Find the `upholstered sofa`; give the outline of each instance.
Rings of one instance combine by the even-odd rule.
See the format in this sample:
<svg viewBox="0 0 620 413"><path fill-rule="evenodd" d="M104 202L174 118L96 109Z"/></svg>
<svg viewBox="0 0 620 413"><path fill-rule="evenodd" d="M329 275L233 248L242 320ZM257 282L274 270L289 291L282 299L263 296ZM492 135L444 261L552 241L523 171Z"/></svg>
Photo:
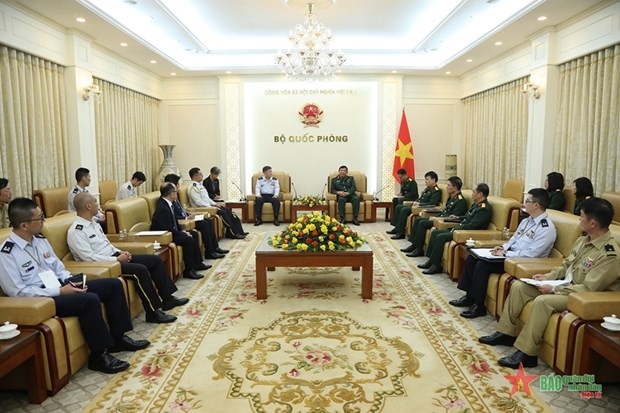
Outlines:
<svg viewBox="0 0 620 413"><path fill-rule="evenodd" d="M347 176L351 176L354 178L356 187L356 192L360 199L360 207L357 219L362 222L367 222L371 220L372 210L372 202L373 198L372 194L367 193L367 178L364 173L357 171L349 171ZM337 208L338 210L337 196L331 192L331 185L332 179L338 175L337 171L330 173L327 179L327 193L326 198L328 205L328 214L332 217L339 218ZM352 204L347 201L345 208L345 220L349 222L353 220L352 209Z"/></svg>
<svg viewBox="0 0 620 413"><path fill-rule="evenodd" d="M33 198L47 218L59 214L68 212L68 194L71 188L67 187L60 187L58 188L36 189L33 192Z"/></svg>
<svg viewBox="0 0 620 413"><path fill-rule="evenodd" d="M278 218L279 221L287 222L291 221L293 195L291 191L292 183L290 175L286 172L282 171L273 171L273 177L278 179L280 188L279 199L281 203ZM247 196L248 222L255 222L256 216L256 196L254 192L258 179L265 175L262 173L254 173L251 179L251 187L252 193ZM274 212L271 203L264 203L263 206L261 219L265 222L273 222L274 218Z"/></svg>
<svg viewBox="0 0 620 413"><path fill-rule="evenodd" d="M615 313L620 313L620 292L585 292L569 294L567 312L553 314L544 333L539 355L542 360L561 374L575 374L579 371L584 329L586 323L600 323L603 317ZM504 267L505 273L500 276L492 275L498 281L496 286L489 282L487 293L487 309L493 309L493 301L489 296L496 294L495 314L500 315L512 284L521 278L528 278L537 273L546 273L559 264L570 253L572 245L581 233L577 216L564 212L548 210L551 219L559 233L549 258L507 259ZM518 330L523 327L531 315L532 303L526 305L518 320ZM620 226L612 225L610 229L615 239L620 241Z"/></svg>

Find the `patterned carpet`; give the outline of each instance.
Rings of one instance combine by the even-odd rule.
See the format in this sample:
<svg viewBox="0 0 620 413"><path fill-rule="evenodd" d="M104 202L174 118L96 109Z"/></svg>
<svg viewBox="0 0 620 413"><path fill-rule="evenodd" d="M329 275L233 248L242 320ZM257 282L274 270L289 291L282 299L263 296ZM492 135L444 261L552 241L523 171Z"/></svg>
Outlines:
<svg viewBox="0 0 620 413"><path fill-rule="evenodd" d="M238 244L209 277L194 286L188 294L192 299L176 323L158 326L151 335L152 345L131 357L132 369L114 376L84 411L148 412L457 412L542 412L551 410L534 393L528 395L525 388L514 386L504 377L515 372L495 366L498 356L494 349L476 343L477 332L446 303L444 297L428 279L420 274L384 234L372 233L366 236L374 252L374 300L362 300L360 294L360 273L347 268L280 268L268 274L268 300L259 301L255 299L254 251L263 234L253 234Z"/></svg>

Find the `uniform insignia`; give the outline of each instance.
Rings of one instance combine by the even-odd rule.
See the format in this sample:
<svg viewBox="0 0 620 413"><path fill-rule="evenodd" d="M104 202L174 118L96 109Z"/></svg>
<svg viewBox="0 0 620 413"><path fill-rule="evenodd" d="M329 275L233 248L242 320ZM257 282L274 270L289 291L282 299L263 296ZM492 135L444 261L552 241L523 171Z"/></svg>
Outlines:
<svg viewBox="0 0 620 413"><path fill-rule="evenodd" d="M593 268L595 263L594 262L591 258L590 259L589 257L582 260L582 264L588 269L589 269Z"/></svg>
<svg viewBox="0 0 620 413"><path fill-rule="evenodd" d="M463 199L462 193L461 195L460 193L457 197L457 199L461 200L462 199Z"/></svg>
<svg viewBox="0 0 620 413"><path fill-rule="evenodd" d="M549 225L547 220L546 219L542 219L541 222L541 226L544 227L548 227Z"/></svg>
<svg viewBox="0 0 620 413"><path fill-rule="evenodd" d="M77 187L73 189L73 193L75 194L79 193L79 189Z"/></svg>
<svg viewBox="0 0 620 413"><path fill-rule="evenodd" d="M34 268L36 267L33 266L29 267L27 270L26 268L26 272L30 272L30 271L34 270Z"/></svg>
<svg viewBox="0 0 620 413"><path fill-rule="evenodd" d="M608 244L607 243L604 247L606 252L609 253L606 255L611 256L615 256L615 250L613 246L614 245ZM613 254L610 254L611 253Z"/></svg>
<svg viewBox="0 0 620 413"><path fill-rule="evenodd" d="M23 268L29 267L32 263L31 259L30 261L27 262L21 265L22 269Z"/></svg>
<svg viewBox="0 0 620 413"><path fill-rule="evenodd" d="M259 177L258 180L263 180L264 178L263 177Z"/></svg>
<svg viewBox="0 0 620 413"><path fill-rule="evenodd" d="M43 255L44 257L45 258L49 258L51 257L51 253L47 251L46 252L45 251Z"/></svg>
<svg viewBox="0 0 620 413"><path fill-rule="evenodd" d="M486 208L486 203L484 202L483 201L480 205L481 208Z"/></svg>
<svg viewBox="0 0 620 413"><path fill-rule="evenodd" d="M35 234L34 236L37 238L45 239L46 237L44 235L40 234Z"/></svg>
<svg viewBox="0 0 620 413"><path fill-rule="evenodd" d="M89 236L89 239L91 239L97 236L95 235L97 234L93 234Z"/></svg>
<svg viewBox="0 0 620 413"><path fill-rule="evenodd" d="M77 224L75 228L77 229L75 230L83 230L83 225L81 224Z"/></svg>
<svg viewBox="0 0 620 413"><path fill-rule="evenodd" d="M5 253L9 254L14 246L14 243L10 241L6 241L4 245L1 250L4 254Z"/></svg>
<svg viewBox="0 0 620 413"><path fill-rule="evenodd" d="M127 188L129 190L131 190L131 185L128 185Z"/></svg>

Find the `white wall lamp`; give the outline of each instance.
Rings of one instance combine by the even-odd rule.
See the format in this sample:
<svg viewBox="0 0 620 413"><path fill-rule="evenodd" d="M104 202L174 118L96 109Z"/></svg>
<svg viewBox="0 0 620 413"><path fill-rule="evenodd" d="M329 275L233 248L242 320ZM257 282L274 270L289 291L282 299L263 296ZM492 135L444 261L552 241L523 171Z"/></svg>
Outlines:
<svg viewBox="0 0 620 413"><path fill-rule="evenodd" d="M522 89L522 93L530 98L534 100L538 100L540 97L542 92L541 87L541 86L531 82L527 82L529 83L524 84Z"/></svg>
<svg viewBox="0 0 620 413"><path fill-rule="evenodd" d="M98 86L94 84L89 84L91 85L85 86L82 90L82 98L84 101L88 101L92 99L93 101L97 102L99 101L102 94L101 90Z"/></svg>

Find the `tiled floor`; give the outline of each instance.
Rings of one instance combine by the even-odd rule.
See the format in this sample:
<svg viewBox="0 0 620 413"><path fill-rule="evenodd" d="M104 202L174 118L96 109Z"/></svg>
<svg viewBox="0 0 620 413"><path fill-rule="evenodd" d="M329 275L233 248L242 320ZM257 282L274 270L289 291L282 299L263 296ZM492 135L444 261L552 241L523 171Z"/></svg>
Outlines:
<svg viewBox="0 0 620 413"><path fill-rule="evenodd" d="M69 384L53 397L49 398L41 405L30 405L24 392L14 392L0 391L0 412L47 412L70 413L82 411L92 397L100 391L106 383L109 376L83 368L73 376ZM566 391L542 393L543 399L552 406L555 412L569 413L585 411L589 413L620 412L620 385L603 385L602 399L582 400L578 393ZM439 290L444 292L447 300L460 297L462 294L444 273L427 277L436 285ZM496 331L496 320L490 316L484 316L470 321L473 327L482 335L490 334ZM134 320L134 330L131 335L135 338L148 338L154 326L144 322L143 318L139 317ZM381 232L391 228L387 223L378 222L373 224L362 224L358 230L365 232ZM527 374L551 374L552 370L542 362L537 368L527 370ZM250 224L245 225L246 230L251 231L259 230L260 232L278 230L270 224L266 223L260 227L255 227ZM183 292L189 289L194 281L184 279L180 279L177 284L179 288L178 296L183 296ZM495 348L503 356L511 353L515 349L499 346ZM409 245L406 240L395 241L396 248L401 248ZM412 258L412 265L422 262L424 258ZM538 392L538 385L536 381L531 389ZM119 353L120 357L127 357L127 353ZM222 247L226 248L227 241L223 240Z"/></svg>

